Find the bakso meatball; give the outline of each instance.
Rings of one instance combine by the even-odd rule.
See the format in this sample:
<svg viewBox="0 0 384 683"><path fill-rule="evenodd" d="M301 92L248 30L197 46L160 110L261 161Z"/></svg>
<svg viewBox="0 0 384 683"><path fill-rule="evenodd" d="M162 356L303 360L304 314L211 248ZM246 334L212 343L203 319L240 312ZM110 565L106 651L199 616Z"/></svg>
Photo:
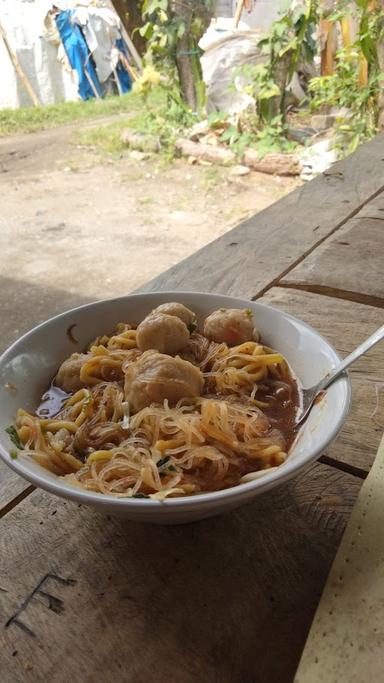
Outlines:
<svg viewBox="0 0 384 683"><path fill-rule="evenodd" d="M252 310L248 309L219 309L207 317L204 323L204 335L211 340L220 343L224 342L229 346L235 346L251 340L258 341L258 334L254 327Z"/></svg>
<svg viewBox="0 0 384 683"><path fill-rule="evenodd" d="M187 345L190 335L187 327L184 322L175 316L154 312L145 318L139 325L136 332L136 342L138 347L142 352L151 349L159 351L161 353L174 354L181 350Z"/></svg>
<svg viewBox="0 0 384 683"><path fill-rule="evenodd" d="M85 386L85 383L80 378L81 367L87 358L86 354L75 353L63 362L59 369L55 379L55 384L66 392L71 393Z"/></svg>
<svg viewBox="0 0 384 683"><path fill-rule="evenodd" d="M196 397L201 394L203 387L203 376L200 370L192 364L177 357L175 358L151 350L145 352L137 361L127 366L125 373L125 396L132 412L136 412L153 403L162 403L165 398L173 405L183 397Z"/></svg>
<svg viewBox="0 0 384 683"><path fill-rule="evenodd" d="M196 326L196 315L189 309L182 304L174 302L162 304L152 311L152 314L155 314L159 313L177 317L184 322L189 329Z"/></svg>

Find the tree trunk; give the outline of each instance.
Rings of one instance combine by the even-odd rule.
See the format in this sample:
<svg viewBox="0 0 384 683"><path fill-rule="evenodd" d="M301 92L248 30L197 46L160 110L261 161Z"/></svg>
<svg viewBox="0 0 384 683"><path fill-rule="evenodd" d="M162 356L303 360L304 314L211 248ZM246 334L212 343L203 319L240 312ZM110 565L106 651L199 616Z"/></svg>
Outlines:
<svg viewBox="0 0 384 683"><path fill-rule="evenodd" d="M183 98L193 112L197 109L197 98L192 61L190 52L193 47L190 35L191 23L193 15L193 3L188 4L184 3L175 2L174 7L174 15L176 19L184 22L185 26L185 30L183 35L178 42L176 56L176 64Z"/></svg>
<svg viewBox="0 0 384 683"><path fill-rule="evenodd" d="M198 84L201 79L201 72L198 53L197 55L197 45L191 35L191 24L194 16L198 16L203 22L204 30L208 25L212 16L213 2L210 10L203 0L174 0L173 5L173 9L174 17L184 22L185 26L184 33L178 42L176 57L176 64L180 82L181 90L184 99L193 112L197 110L199 103Z"/></svg>

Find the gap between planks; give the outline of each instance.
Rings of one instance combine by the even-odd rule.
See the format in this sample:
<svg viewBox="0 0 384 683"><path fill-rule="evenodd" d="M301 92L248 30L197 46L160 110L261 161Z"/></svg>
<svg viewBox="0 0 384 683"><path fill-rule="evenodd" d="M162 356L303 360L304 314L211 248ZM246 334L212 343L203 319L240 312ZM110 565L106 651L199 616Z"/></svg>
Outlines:
<svg viewBox="0 0 384 683"><path fill-rule="evenodd" d="M250 299L254 301L260 298L273 287L280 286L291 287L292 285L288 284L284 285L280 284L281 279L284 277L298 266L322 244L332 236L351 219L361 211L364 206L365 206L384 191L384 186L382 186L358 206L329 232L321 238L275 278ZM379 307L384 307L384 302L379 299L381 303ZM358 303L367 303L364 301L358 301ZM334 290L338 292L343 290ZM373 299L376 297L368 297ZM367 304L370 305L378 305L374 304ZM307 289L309 291L315 291ZM353 301L355 299L349 299Z"/></svg>
<svg viewBox="0 0 384 683"><path fill-rule="evenodd" d="M4 507L0 509L0 520L6 515L28 496L36 490L33 485L29 485L27 488L22 491L14 498L4 505Z"/></svg>
<svg viewBox="0 0 384 683"><path fill-rule="evenodd" d="M324 285L314 285L302 283L282 283L278 281L274 286L279 288L292 289L317 294L361 304L377 308L384 308L384 298L343 289L331 287ZM258 295L254 298L259 298Z"/></svg>
<svg viewBox="0 0 384 683"><path fill-rule="evenodd" d="M369 473L365 470L361 468L342 461L339 461L327 455L323 455L318 458L318 462L333 468L341 470L351 475L362 479L366 479Z"/></svg>

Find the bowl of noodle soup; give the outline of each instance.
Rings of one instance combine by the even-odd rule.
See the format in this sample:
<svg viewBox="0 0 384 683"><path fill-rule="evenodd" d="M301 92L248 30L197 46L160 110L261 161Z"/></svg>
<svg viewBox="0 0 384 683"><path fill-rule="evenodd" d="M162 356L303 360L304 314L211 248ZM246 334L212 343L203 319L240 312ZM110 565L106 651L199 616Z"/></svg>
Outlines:
<svg viewBox="0 0 384 683"><path fill-rule="evenodd" d="M295 429L295 415L300 406L300 386L310 387L340 361L331 344L308 325L284 312L259 303L213 294L190 292L161 292L126 296L82 306L48 320L21 337L0 357L0 454L5 463L32 484L64 498L138 521L169 524L193 521L231 510L295 476L299 471L320 456L339 431L347 415L350 402L350 384L346 376L336 381L315 405L301 429Z"/></svg>

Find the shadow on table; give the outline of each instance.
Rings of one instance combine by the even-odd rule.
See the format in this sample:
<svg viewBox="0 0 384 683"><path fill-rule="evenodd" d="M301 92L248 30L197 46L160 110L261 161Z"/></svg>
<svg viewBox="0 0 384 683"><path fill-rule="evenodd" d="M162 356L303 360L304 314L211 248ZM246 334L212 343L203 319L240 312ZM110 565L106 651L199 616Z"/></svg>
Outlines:
<svg viewBox="0 0 384 683"><path fill-rule="evenodd" d="M76 307L94 300L80 294L74 294L68 291L49 286L45 286L31 282L0 276L0 318L1 322L0 343L0 353L4 351L12 342L33 327L47 319L68 309Z"/></svg>
<svg viewBox="0 0 384 683"><path fill-rule="evenodd" d="M353 488L346 486L347 475L317 463L290 482L232 513L193 524L166 527L133 523L118 517L107 516L36 491L5 518L3 544L8 550L11 575L4 585L10 597L16 589L19 595L12 604L26 604L25 596L47 576L45 592L60 598L63 607L58 617L42 599L32 598L21 618L34 633L34 639L24 635L14 624L6 631L10 650L25 647L34 658L40 644L50 642L48 659L39 657L39 666L59 666L65 652L71 652L71 660L66 662L68 681L85 661L90 680L99 671L110 681L203 683L283 683L292 681L318 601L360 482ZM18 544L13 543L15 527L18 531ZM11 602L4 614L11 616ZM122 670L130 674L122 679Z"/></svg>

